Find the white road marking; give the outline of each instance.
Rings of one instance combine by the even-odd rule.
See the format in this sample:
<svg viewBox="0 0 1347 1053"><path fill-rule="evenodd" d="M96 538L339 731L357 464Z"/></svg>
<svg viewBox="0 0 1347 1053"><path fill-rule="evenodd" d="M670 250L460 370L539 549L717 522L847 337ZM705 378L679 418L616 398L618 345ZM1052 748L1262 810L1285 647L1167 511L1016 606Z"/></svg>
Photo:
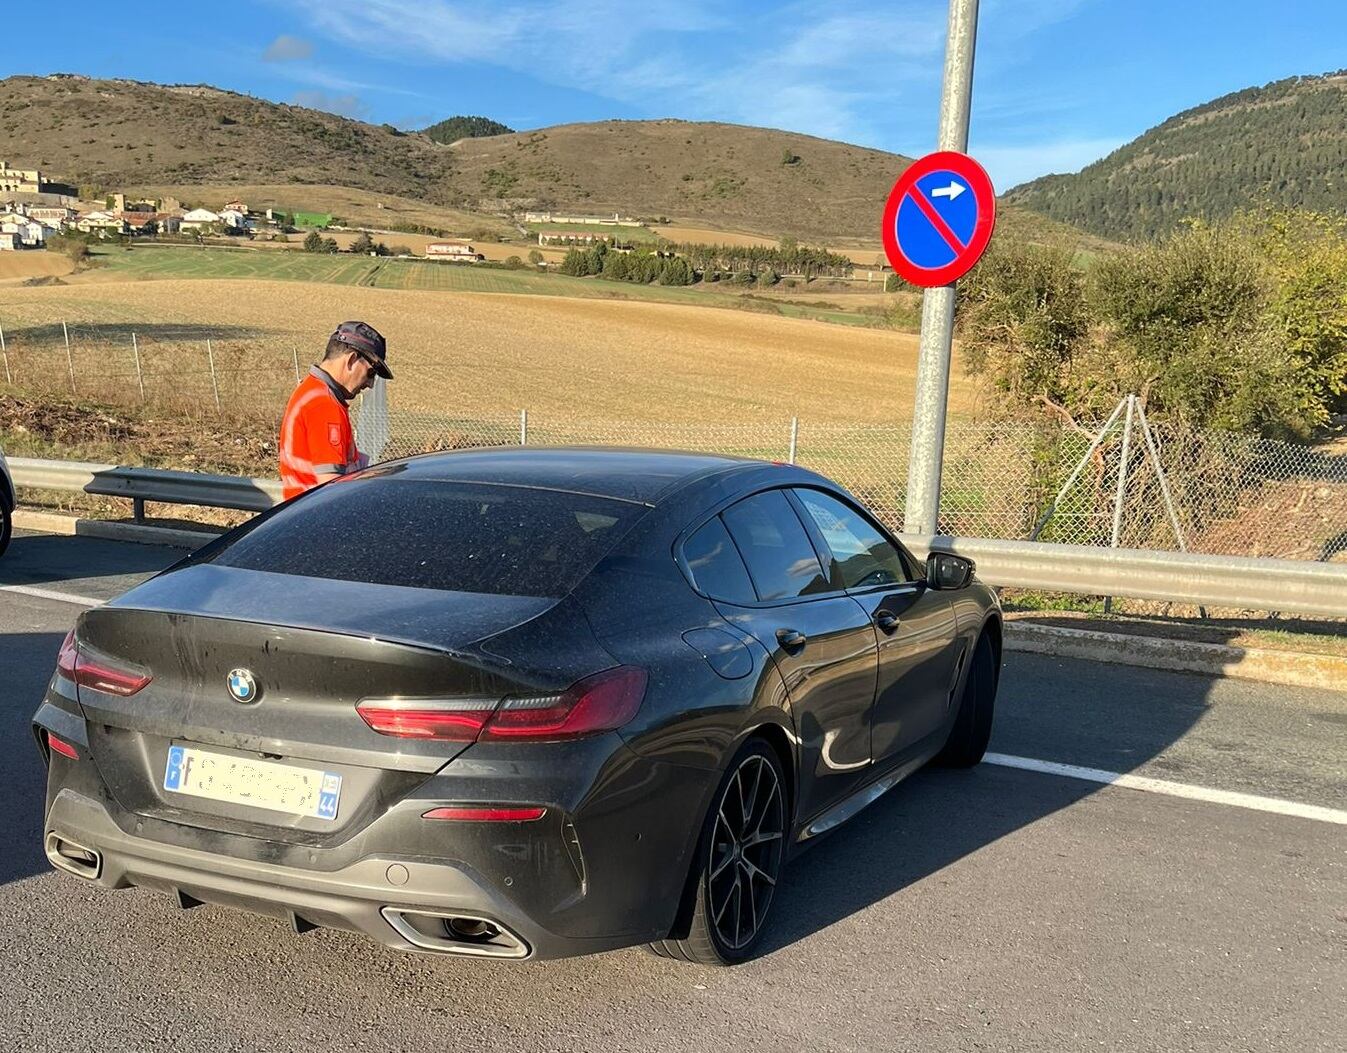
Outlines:
<svg viewBox="0 0 1347 1053"><path fill-rule="evenodd" d="M0 585L0 591L6 591L48 600L53 600L75 604L87 607L94 607L102 605L105 601L98 599L30 586L18 585Z"/></svg>
<svg viewBox="0 0 1347 1053"><path fill-rule="evenodd" d="M983 759L986 763L1183 798L1343 825L1347 825L1347 811L1276 798L1211 788L1142 776L997 753L987 753Z"/></svg>

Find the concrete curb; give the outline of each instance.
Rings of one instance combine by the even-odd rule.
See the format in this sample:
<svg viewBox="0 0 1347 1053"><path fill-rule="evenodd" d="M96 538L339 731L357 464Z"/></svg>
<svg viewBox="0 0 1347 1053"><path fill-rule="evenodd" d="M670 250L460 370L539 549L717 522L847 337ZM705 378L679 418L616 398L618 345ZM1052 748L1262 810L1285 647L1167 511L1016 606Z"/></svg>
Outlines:
<svg viewBox="0 0 1347 1053"><path fill-rule="evenodd" d="M1010 620L1005 623L1005 646L1010 650L1250 680L1292 686L1347 691L1347 657L1234 646L1041 625L1027 625Z"/></svg>
<svg viewBox="0 0 1347 1053"><path fill-rule="evenodd" d="M195 550L219 536L217 532L204 532L125 522L81 519L63 515L18 509L13 513L14 528L35 530L67 536L78 536Z"/></svg>

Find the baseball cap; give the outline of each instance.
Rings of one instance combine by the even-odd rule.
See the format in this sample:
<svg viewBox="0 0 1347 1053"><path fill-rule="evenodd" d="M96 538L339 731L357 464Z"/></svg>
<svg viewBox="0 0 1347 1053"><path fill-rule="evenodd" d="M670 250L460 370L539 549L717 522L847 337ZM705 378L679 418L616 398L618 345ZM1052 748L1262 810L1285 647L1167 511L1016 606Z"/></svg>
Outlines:
<svg viewBox="0 0 1347 1053"><path fill-rule="evenodd" d="M377 373L387 380L393 380L393 374L386 364L386 342L384 337L369 324L359 321L345 321L338 326L330 339L340 342L358 353L373 365Z"/></svg>

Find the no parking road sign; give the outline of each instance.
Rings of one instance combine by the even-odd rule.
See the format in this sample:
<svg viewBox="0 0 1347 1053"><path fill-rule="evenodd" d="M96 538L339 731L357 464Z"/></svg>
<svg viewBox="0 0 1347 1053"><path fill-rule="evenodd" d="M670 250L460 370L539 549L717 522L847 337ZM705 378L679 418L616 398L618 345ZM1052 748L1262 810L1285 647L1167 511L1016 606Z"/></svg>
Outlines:
<svg viewBox="0 0 1347 1053"><path fill-rule="evenodd" d="M977 162L963 153L942 150L915 161L896 181L884 209L882 235L887 258L897 273L912 284L928 288L952 283L974 266L990 242L995 217L995 197L989 176Z"/></svg>

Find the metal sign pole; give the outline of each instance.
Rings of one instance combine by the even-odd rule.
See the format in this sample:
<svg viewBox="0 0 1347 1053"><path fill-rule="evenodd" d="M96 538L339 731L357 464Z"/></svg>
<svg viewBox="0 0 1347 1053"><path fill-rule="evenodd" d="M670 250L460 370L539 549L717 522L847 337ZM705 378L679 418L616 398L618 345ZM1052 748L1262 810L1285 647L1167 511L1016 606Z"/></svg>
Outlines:
<svg viewBox="0 0 1347 1053"><path fill-rule="evenodd" d="M935 534L937 529L955 302L954 284L927 289L924 295L904 526L906 532L926 535ZM978 0L950 0L948 30L937 149L964 152L967 148L978 7Z"/></svg>

